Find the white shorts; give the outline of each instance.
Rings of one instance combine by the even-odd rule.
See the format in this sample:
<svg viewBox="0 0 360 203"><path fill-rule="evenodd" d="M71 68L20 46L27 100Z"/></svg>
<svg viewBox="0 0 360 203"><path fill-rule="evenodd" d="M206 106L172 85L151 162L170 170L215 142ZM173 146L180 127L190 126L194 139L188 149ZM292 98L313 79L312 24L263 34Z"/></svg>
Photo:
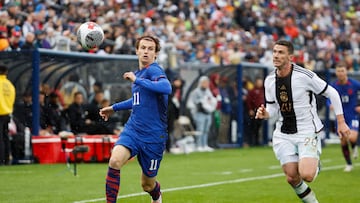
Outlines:
<svg viewBox="0 0 360 203"><path fill-rule="evenodd" d="M280 161L281 165L292 162L297 162L301 159L305 157L309 157L319 159L321 152L321 133L324 132L315 133L307 135L302 135L298 133L294 134L286 134L282 133L278 130L275 130L273 137L273 150L278 160Z"/></svg>

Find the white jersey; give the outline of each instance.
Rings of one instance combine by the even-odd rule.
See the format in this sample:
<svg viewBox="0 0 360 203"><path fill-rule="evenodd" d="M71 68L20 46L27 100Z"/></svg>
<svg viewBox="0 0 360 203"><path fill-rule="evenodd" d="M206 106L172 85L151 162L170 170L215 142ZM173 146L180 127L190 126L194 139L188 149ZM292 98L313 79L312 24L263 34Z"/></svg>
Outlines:
<svg viewBox="0 0 360 203"><path fill-rule="evenodd" d="M272 71L266 78L264 83L265 87L266 108L271 116L278 116L276 124L276 129L286 134L305 134L318 132L323 128L323 124L318 116L317 111L315 94L322 94L328 88L328 84L313 72L295 64L292 64L292 70L290 74L283 78L277 77L276 70ZM284 117L286 118L284 122Z"/></svg>

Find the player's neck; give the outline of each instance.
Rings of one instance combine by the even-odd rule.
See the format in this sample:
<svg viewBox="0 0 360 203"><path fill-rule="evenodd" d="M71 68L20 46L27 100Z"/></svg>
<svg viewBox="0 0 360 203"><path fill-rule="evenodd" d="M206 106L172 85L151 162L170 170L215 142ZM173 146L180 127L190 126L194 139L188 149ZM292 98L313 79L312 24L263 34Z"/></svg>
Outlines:
<svg viewBox="0 0 360 203"><path fill-rule="evenodd" d="M140 66L139 64L139 70L141 70L145 68L146 68L153 63L154 63L154 61L150 63L145 63L139 62Z"/></svg>
<svg viewBox="0 0 360 203"><path fill-rule="evenodd" d="M289 75L292 69L292 66L290 62L289 64L282 67L278 67L276 72L278 77L285 77Z"/></svg>
<svg viewBox="0 0 360 203"><path fill-rule="evenodd" d="M348 78L343 79L345 80L339 80L339 83L343 85L346 84L347 84L348 80Z"/></svg>

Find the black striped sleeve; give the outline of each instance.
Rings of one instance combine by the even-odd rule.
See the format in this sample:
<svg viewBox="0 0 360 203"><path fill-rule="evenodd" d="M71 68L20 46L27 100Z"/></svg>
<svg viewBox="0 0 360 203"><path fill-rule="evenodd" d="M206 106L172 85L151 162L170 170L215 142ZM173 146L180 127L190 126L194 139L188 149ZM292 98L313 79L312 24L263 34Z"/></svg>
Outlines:
<svg viewBox="0 0 360 203"><path fill-rule="evenodd" d="M319 93L319 95L323 94L327 89L328 87L328 83L327 83L323 90Z"/></svg>

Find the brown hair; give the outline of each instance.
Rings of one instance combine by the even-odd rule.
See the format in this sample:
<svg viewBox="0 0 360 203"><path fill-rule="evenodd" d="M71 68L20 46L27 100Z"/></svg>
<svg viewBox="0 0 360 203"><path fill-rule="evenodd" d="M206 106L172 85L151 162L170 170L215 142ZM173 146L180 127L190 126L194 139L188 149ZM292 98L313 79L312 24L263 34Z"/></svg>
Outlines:
<svg viewBox="0 0 360 203"><path fill-rule="evenodd" d="M142 36L138 38L137 39L135 45L136 49L138 49L140 44L141 39L142 40L153 41L155 44L155 52L159 52L161 48L159 39L153 36L147 35L143 35L145 36Z"/></svg>
<svg viewBox="0 0 360 203"><path fill-rule="evenodd" d="M83 93L79 91L78 91L74 93L74 98L79 95L83 96Z"/></svg>
<svg viewBox="0 0 360 203"><path fill-rule="evenodd" d="M7 74L8 70L8 67L6 65L2 64L0 64L0 74L3 75Z"/></svg>
<svg viewBox="0 0 360 203"><path fill-rule="evenodd" d="M343 61L341 61L337 63L335 68L346 68L347 70L347 66L345 62Z"/></svg>
<svg viewBox="0 0 360 203"><path fill-rule="evenodd" d="M279 41L275 42L275 45L279 45L286 46L288 50L289 55L290 54L293 54L294 52L294 48L293 44L289 41L285 40L277 40Z"/></svg>

